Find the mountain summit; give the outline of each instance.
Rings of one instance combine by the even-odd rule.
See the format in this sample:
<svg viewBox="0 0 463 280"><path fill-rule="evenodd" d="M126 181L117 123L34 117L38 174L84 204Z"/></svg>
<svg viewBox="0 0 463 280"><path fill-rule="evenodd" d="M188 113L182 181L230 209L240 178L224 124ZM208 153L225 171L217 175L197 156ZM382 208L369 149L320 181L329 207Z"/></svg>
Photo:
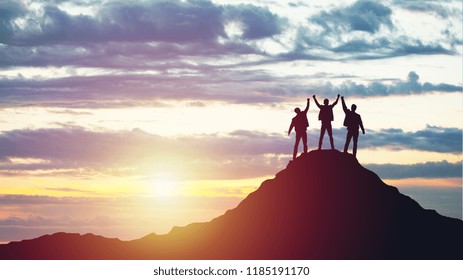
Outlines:
<svg viewBox="0 0 463 280"><path fill-rule="evenodd" d="M96 236L59 233L40 237L36 239L0 245L0 259L463 259L463 221L442 216L433 210L426 210L408 196L403 195L394 187L388 186L374 173L362 167L354 156L334 150L322 151L317 150L302 155L290 163L272 179L266 181L235 208L209 222L191 224L185 227L177 227L165 235L150 234L138 240L124 241Z"/></svg>

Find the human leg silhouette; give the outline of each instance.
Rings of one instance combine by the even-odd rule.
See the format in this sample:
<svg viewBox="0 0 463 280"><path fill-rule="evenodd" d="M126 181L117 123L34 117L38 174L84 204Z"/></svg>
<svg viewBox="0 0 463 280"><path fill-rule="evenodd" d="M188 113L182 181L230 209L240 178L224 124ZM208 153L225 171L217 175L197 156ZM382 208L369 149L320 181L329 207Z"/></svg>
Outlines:
<svg viewBox="0 0 463 280"><path fill-rule="evenodd" d="M296 158L298 150L298 146L301 138L301 135L300 134L296 132L296 137L293 153L293 161Z"/></svg>
<svg viewBox="0 0 463 280"><path fill-rule="evenodd" d="M327 128L328 134L330 139L331 149L334 150L334 142L332 134L332 127L330 122L329 125L328 123L326 130Z"/></svg>
<svg viewBox="0 0 463 280"><path fill-rule="evenodd" d="M307 145L307 133L305 132L303 132L301 136L302 138L304 149L304 153L307 153L308 146Z"/></svg>
<svg viewBox="0 0 463 280"><path fill-rule="evenodd" d="M357 146L359 134L359 131L358 130L353 132L353 154L355 158L356 156L357 150Z"/></svg>
<svg viewBox="0 0 463 280"><path fill-rule="evenodd" d="M352 134L350 130L347 131L345 146L344 147L344 153L347 153L348 152L348 148L352 137Z"/></svg>
<svg viewBox="0 0 463 280"><path fill-rule="evenodd" d="M326 123L322 121L321 131L320 132L319 145L318 149L321 150L323 139L325 132L327 128L327 127Z"/></svg>

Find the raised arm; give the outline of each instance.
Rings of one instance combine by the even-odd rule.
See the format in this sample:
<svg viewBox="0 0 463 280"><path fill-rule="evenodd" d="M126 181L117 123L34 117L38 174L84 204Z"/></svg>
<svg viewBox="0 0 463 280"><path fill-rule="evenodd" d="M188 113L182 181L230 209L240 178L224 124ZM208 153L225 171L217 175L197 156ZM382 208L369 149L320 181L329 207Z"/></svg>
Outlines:
<svg viewBox="0 0 463 280"><path fill-rule="evenodd" d="M302 112L307 113L308 112L310 104L310 98L307 98L307 104L305 110Z"/></svg>
<svg viewBox="0 0 463 280"><path fill-rule="evenodd" d="M344 96L342 96L341 98L343 110L347 115L348 109L345 103Z"/></svg>
<svg viewBox="0 0 463 280"><path fill-rule="evenodd" d="M320 109L320 104L318 102L315 95L313 95L313 98L318 108L319 107Z"/></svg>
<svg viewBox="0 0 463 280"><path fill-rule="evenodd" d="M333 104L332 103L332 107L336 106L338 102L340 96L338 93L337 98Z"/></svg>

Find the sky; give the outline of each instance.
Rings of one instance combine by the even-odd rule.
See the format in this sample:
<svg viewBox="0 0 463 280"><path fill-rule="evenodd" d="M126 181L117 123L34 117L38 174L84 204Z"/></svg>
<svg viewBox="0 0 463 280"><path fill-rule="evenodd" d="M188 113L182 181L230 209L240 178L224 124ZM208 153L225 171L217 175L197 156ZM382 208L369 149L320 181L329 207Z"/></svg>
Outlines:
<svg viewBox="0 0 463 280"><path fill-rule="evenodd" d="M463 10L461 1L411 1L399 0L377 1L228 1L190 0L186 1L0 0L0 242L28 239L60 231L97 234L129 240L152 233L165 234L173 227L210 220L235 206L265 180L274 177L291 159L295 135L286 136L295 106L304 108L306 98L316 95L319 101L328 98L332 103L338 94L344 96L348 105L355 103L367 133L360 136L357 158L362 165L375 172L386 182L418 201L424 208L434 209L443 215L462 219L462 131L463 101L462 94ZM344 114L340 104L334 107L333 133L336 149L342 149L345 140ZM310 126L308 132L309 149L315 149L320 131L317 108L312 102L308 115ZM324 148L329 148L329 140L325 137Z"/></svg>

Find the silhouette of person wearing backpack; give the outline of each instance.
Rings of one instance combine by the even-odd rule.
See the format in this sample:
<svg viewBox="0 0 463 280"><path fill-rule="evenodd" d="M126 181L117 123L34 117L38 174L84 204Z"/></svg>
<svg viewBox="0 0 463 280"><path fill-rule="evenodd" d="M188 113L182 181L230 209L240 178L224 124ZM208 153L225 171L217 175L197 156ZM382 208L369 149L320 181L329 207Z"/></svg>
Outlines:
<svg viewBox="0 0 463 280"><path fill-rule="evenodd" d="M307 153L307 128L309 124L307 117L307 113L310 105L310 98L307 98L307 103L306 107L304 111L301 111L298 107L294 109L296 116L292 118L292 119L288 132L288 136L289 136L293 128L295 128L296 134L296 138L293 153L293 160L296 158L298 150L298 146L301 139L302 139L304 148L304 153Z"/></svg>
<svg viewBox="0 0 463 280"><path fill-rule="evenodd" d="M334 150L334 143L332 135L332 127L331 123L334 119L333 112L333 108L338 102L340 96L338 93L336 101L331 105L329 105L329 101L328 99L324 99L324 105L320 105L317 100L315 95L313 95L314 100L316 104L320 109L319 115L318 118L322 123L320 134L319 143L318 149L321 150L323 138L325 133L325 131L327 131L330 139L331 149Z"/></svg>
<svg viewBox="0 0 463 280"><path fill-rule="evenodd" d="M351 106L351 110L347 109L344 99L344 97L341 97L342 102L342 106L345 113L345 117L343 125L347 127L347 131L346 140L344 148L344 153L347 153L348 148L351 140L353 137L353 154L355 158L357 151L357 145L359 133L359 128L361 128L364 135L365 132L362 121L361 116L355 112L357 107L354 103Z"/></svg>

